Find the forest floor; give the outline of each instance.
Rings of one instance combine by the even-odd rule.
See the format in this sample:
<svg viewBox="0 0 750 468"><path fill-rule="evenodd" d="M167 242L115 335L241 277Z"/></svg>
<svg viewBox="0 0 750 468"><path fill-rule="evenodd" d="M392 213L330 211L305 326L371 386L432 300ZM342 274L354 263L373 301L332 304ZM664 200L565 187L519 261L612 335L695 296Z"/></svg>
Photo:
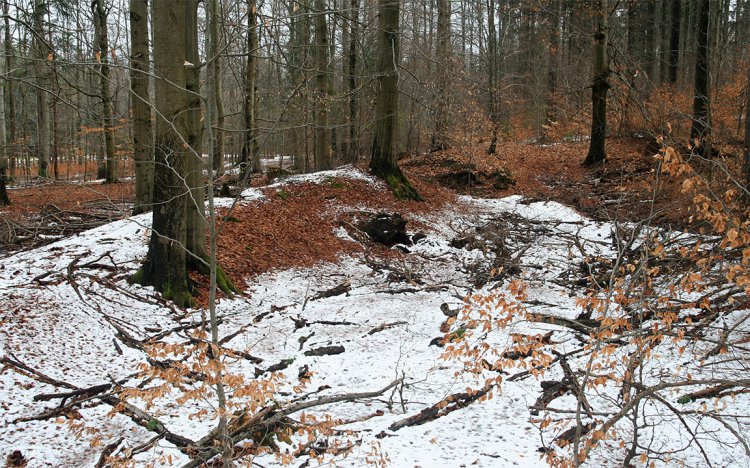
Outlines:
<svg viewBox="0 0 750 468"><path fill-rule="evenodd" d="M218 199L221 210L219 261L243 293L219 301L222 344L234 354L226 362L238 407L263 407L275 400L275 408L290 409L283 422L300 428L303 420L332 418L333 433L276 438L274 443L299 466L308 466L310 452L326 453L340 466L379 465L387 460L391 466L546 466L541 455L571 425L564 409L575 409L576 397L566 391L552 398L562 417L546 427L529 407L549 404L543 383L523 367L505 370L503 386L484 386L499 374L489 369L467 374L462 358L447 355L441 339L452 327L446 316L463 307L467 294L506 292L516 278L529 284L525 307L572 321L582 313L576 301L588 291L585 259L615 257L615 231L649 214L655 226L686 226L690 206L674 182L660 180L664 193L648 204L657 174L655 159L633 141L614 141L610 146L610 162L602 168L584 169L579 164L587 144L573 143L548 147L503 144L495 157L484 156L482 147L422 156L401 162L427 202L397 202L385 185L353 167L291 178L267 186L258 179L231 211L232 199ZM181 465L197 454L178 450L179 440L197 442L213 428L213 397L202 393L205 369L191 346L205 316L205 292L194 309L180 310L165 302L151 289L127 283L146 255L150 214L120 217L132 195L132 183L111 185L55 185L10 190L16 206L0 213L19 246L0 255L0 289L5 303L0 315L0 454L10 466L105 466L108 456L145 465ZM743 466L750 457L716 422L704 421L694 427L700 437L683 431L681 418L666 414L661 425L641 428L641 436L657 454L672 451L689 466L704 466L707 456L715 466ZM576 367L584 366L579 332L552 324L519 322L484 338L498 348L524 334L544 335ZM374 242L361 232L361 223L379 212L403 214L411 240L396 248ZM679 364L699 379L706 371L664 343L643 375L644 382L658 382ZM624 452L613 439L592 452L591 466L621 466ZM619 390L614 386L591 398L590 403L607 415ZM276 466L278 459L246 444L242 452L258 466ZM750 404L747 394L737 394L727 408L740 412ZM544 381L565 381L566 369L551 365ZM502 169L510 167L515 183L503 188ZM475 390L492 392L493 399L475 402ZM297 404L310 404L306 417L293 410ZM750 427L745 423L734 430L747 437ZM130 393L112 392L114 384L130 389ZM205 279L194 277L204 292ZM664 464L664 456L646 460ZM700 345L692 353L706 355ZM162 381L169 371L173 383Z"/></svg>

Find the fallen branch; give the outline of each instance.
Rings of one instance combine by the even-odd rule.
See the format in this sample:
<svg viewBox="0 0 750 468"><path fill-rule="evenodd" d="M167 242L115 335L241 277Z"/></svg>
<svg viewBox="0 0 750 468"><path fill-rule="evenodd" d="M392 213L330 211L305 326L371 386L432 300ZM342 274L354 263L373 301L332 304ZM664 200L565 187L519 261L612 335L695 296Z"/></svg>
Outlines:
<svg viewBox="0 0 750 468"><path fill-rule="evenodd" d="M494 388L495 384L489 384L480 390L475 392L467 393L468 392L457 393L449 396L437 403L429 407L424 409L415 415L394 423L387 428L391 431L396 431L404 427L421 425L439 418L459 409L463 408L476 401L487 394Z"/></svg>

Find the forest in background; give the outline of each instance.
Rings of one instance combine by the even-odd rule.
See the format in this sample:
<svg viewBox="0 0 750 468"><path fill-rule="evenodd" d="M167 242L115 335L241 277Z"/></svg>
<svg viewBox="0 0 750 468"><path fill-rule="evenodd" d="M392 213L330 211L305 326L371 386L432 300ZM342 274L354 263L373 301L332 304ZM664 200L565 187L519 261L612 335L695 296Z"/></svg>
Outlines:
<svg viewBox="0 0 750 468"><path fill-rule="evenodd" d="M216 457L223 463L273 453L285 461L351 452L332 445L340 423L288 419L302 409L377 397L389 390L418 394L423 410L398 421L389 401L390 437L403 427L421 426L500 392L510 381L543 378L537 401L523 409L543 440L537 456L558 467L595 464L616 453L618 465L669 463L681 458L705 466L750 458L747 418L740 409L747 401L748 293L750 289L750 125L750 1L744 0L485 0L343 1L121 0L3 0L0 125L0 236L14 250L54 243L38 258L21 253L11 258L34 267L0 266L0 279L12 293L0 323L24 323L3 332L4 355L0 382L22 401L63 399L60 407L35 414L14 405L13 435L18 425L63 416L71 432L101 446L102 414L79 415L105 404L126 421L158 435L149 442L139 433L136 448L155 449L162 437L175 446L160 453L195 467ZM327 313L326 303L342 304L366 324L373 311L344 301L351 291L385 302L393 313L407 294L425 294L409 324L441 334L430 342L399 334L400 344L415 341L426 358L446 361L445 373L484 381L457 394L444 374L433 383L446 396L436 402L413 376L402 374L381 390L311 397L341 377L337 368L318 381L313 373L331 371L310 357L344 354L343 346L305 348L305 340L329 327L358 325ZM104 318L76 317L105 338L69 352L104 383L49 377L40 368L38 343L22 338L49 320L26 320L34 314L76 313L70 306ZM254 300L242 294L251 277L277 269L272 297L270 324L286 336L314 326L298 347L257 337L260 359L232 339L249 337L267 312L251 317L237 311ZM315 261L339 261L344 253L353 255L340 285L325 279L311 301L322 301L306 312L308 293L283 282L286 267L337 277ZM404 229L399 210L415 225L434 215L432 230L384 245L367 227L384 217ZM137 462L122 436L104 447L97 465ZM111 360L134 372L116 382L88 353L105 342ZM513 192L527 197L498 200L457 198L445 189L491 198ZM405 324L396 313L370 331L378 334ZM301 358L297 385L277 374ZM345 163L364 168L387 183L390 192L356 168L328 171ZM119 218L129 218L103 239L107 227L69 236ZM322 386L299 399L285 398L315 381ZM188 401L196 423L156 419L182 417ZM435 320L426 304L440 300L441 319ZM149 310L174 328L151 322L140 310ZM548 200L565 202L593 218L586 218ZM281 359L278 365L250 370L265 359ZM37 329L53 343L64 334ZM402 416L415 405L401 395ZM30 197L42 198L43 204L17 203ZM357 363L374 361L359 349ZM291 179L291 172L323 174ZM120 241L117 252L101 246ZM387 458L375 449L375 465Z"/></svg>

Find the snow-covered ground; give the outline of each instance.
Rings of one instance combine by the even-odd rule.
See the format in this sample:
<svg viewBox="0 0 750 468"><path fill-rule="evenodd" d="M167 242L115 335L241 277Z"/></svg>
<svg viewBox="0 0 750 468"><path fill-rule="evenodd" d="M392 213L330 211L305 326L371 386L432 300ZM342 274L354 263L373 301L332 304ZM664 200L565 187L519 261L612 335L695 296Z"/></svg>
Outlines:
<svg viewBox="0 0 750 468"><path fill-rule="evenodd" d="M285 379L273 399L281 405L300 396L292 391L302 368L313 373L304 391L311 398L377 390L400 378L404 383L380 396L314 408L308 414L344 420L338 439L355 447L347 457L336 457L336 465L357 467L385 459L394 467L546 466L539 449L557 435L552 426L542 430L529 410L541 393L540 381L532 377L503 381L490 400L478 401L425 424L390 431L389 426L467 388L479 389L494 371L479 375L462 372L460 361L442 359L444 349L433 344L446 318L440 307L460 308L467 293L502 291L509 282L476 286L477 275L494 260L495 252L456 244L453 240L486 226L513 231L502 239L508 252L521 253L514 276L527 282L527 302L557 316L572 319L580 313L576 291L565 281L586 255L608 257L615 255L611 224L590 221L569 208L553 202L528 202L517 196L489 201L466 197L440 214L419 219L431 227L402 260L382 261L378 266L360 256L342 258L339 263L263 274L246 284L247 296L222 300L217 307L226 347L263 359L259 364L243 358L227 359L227 372L244 376L248 381L272 365L286 361ZM61 400L35 401L35 395L71 391L43 381L63 381L78 388L120 381L131 388L145 381L138 373L147 354L123 341L123 334L144 341L158 334L160 343L190 343L184 325L201 321L204 310L179 311L162 302L152 289L127 283L146 255L150 214L118 221L35 250L0 259L0 292L4 309L0 313L0 356L7 360L0 375L0 457L18 450L30 466L95 466L105 445L122 439L112 453L122 455L155 436L123 415L110 413L111 407L95 397L71 410L48 419L23 421L55 408ZM197 441L217 423L210 415L190 416L215 405L211 398L176 403L190 383L155 400L148 411L172 432ZM688 466L702 466L706 463L690 435L673 417L665 416L663 426L643 429L655 449L680 451L674 454ZM698 434L713 434L699 439L716 466L743 466L750 458L729 434L718 435L712 427L693 427ZM572 331L555 325L520 323L486 338L499 346L510 341L511 333L553 331L560 352L580 344ZM132 458L139 464L180 465L190 460L170 443L162 440ZM594 451L590 466L621 466L625 449L605 446ZM679 357L665 350L651 365L659 373L679 363ZM348 281L348 293L316 299L315 295ZM341 354L313 356L304 353L325 346L343 346ZM566 394L553 402L556 408L575 408L575 397ZM745 413L749 402L745 394L726 404ZM264 203L258 191L245 191L242 203ZM279 463L273 455L262 455L253 460L261 467ZM326 176L364 177L351 168ZM605 409L613 398L610 393L591 403ZM562 371L552 367L543 379L561 379ZM742 435L750 434L746 424L738 429ZM129 402L145 410L143 400ZM6 363L10 361L28 366L31 370ZM159 385L157 380L146 382L146 387ZM299 467L304 455L292 464Z"/></svg>

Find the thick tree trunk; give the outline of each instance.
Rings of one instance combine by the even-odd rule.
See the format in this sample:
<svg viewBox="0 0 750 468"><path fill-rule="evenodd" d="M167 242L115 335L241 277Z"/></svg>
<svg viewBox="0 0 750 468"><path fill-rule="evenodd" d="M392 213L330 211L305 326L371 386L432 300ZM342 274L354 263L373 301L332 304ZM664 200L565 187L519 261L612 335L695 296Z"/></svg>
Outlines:
<svg viewBox="0 0 750 468"><path fill-rule="evenodd" d="M749 193L746 195L750 201L750 67L748 67L747 78L748 78L748 82L746 90L745 111L744 147L744 165L745 185L746 189Z"/></svg>
<svg viewBox="0 0 750 468"><path fill-rule="evenodd" d="M38 176L44 178L48 177L48 169L50 158L50 148L49 119L47 79L47 62L49 51L44 39L44 32L43 23L47 8L45 0L34 0L33 25L35 32L33 41L34 47L34 56L36 60L35 70L36 88L37 140Z"/></svg>
<svg viewBox="0 0 750 468"><path fill-rule="evenodd" d="M184 306L191 304L186 263L186 202L190 192L185 182L191 149L186 147L188 128L186 82L187 47L185 29L187 0L172 0L153 2L153 32L155 86L157 118L155 128L155 166L153 228L146 262L135 280L155 287L164 297Z"/></svg>
<svg viewBox="0 0 750 468"><path fill-rule="evenodd" d="M325 6L325 0L315 0L314 6L315 14L315 47L314 54L316 71L315 80L316 97L314 109L315 131L314 154L316 171L329 170L331 166L330 130L328 124L328 94L329 90L328 73L328 57L329 53L328 40L328 31L326 19L327 10Z"/></svg>
<svg viewBox="0 0 750 468"><path fill-rule="evenodd" d="M690 136L692 145L697 146L697 153L705 157L710 157L711 153L710 138L711 131L710 122L710 90L709 67L709 50L710 32L709 28L710 10L710 0L698 0L698 19L696 52L692 126Z"/></svg>
<svg viewBox="0 0 750 468"><path fill-rule="evenodd" d="M132 93L133 145L133 153L135 162L136 190L133 212L137 214L151 210L151 206L153 190L153 173L154 169L152 144L153 134L149 94L149 74L148 13L148 0L130 0L131 49L130 66L130 80Z"/></svg>
<svg viewBox="0 0 750 468"><path fill-rule="evenodd" d="M373 174L383 179L393 188L395 196L400 199L423 200L419 194L399 168L396 162L397 120L399 109L398 74L397 67L400 60L399 29L399 0L379 0L378 33L379 37L378 82L378 93L375 114L375 130L370 163L370 169Z"/></svg>
<svg viewBox="0 0 750 468"><path fill-rule="evenodd" d="M114 119L113 104L110 89L110 80L109 51L107 23L108 12L104 9L103 0L94 0L92 7L96 34L97 60L99 64L100 94L102 109L102 117L104 133L104 149L106 173L105 182L110 184L118 181L116 151L114 137Z"/></svg>
<svg viewBox="0 0 750 468"><path fill-rule="evenodd" d="M248 0L248 24L247 39L248 53L245 79L244 102L244 140L242 150L242 164L243 170L248 170L252 173L260 172L260 156L258 148L256 125L257 67L259 48L257 20L257 7L256 0Z"/></svg>
<svg viewBox="0 0 750 468"><path fill-rule="evenodd" d="M603 163L606 158L606 151L605 146L607 127L606 119L609 66L607 47L608 47L608 13L607 0L596 0L597 12L597 29L594 35L595 42L594 49L594 59L592 93L592 120L590 145L584 165L590 166Z"/></svg>

